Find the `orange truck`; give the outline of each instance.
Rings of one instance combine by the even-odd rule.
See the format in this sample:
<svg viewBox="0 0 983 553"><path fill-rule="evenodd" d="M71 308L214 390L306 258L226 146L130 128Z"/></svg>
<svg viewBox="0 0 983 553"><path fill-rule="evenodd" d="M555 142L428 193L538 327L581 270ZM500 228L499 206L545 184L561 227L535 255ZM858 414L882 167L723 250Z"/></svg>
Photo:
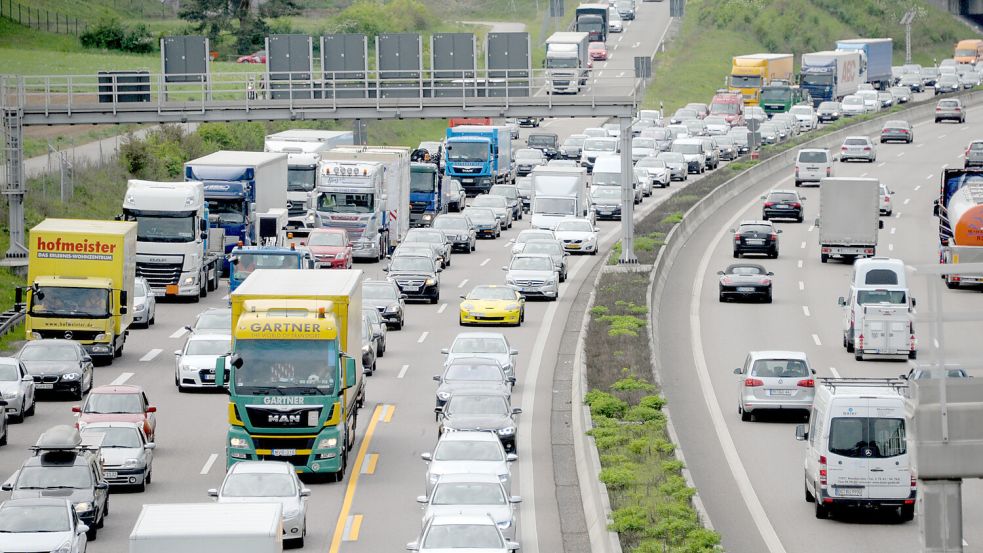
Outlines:
<svg viewBox="0 0 983 553"><path fill-rule="evenodd" d="M954 60L958 63L964 63L975 64L983 59L983 40L975 39L960 40L956 46L954 52Z"/></svg>

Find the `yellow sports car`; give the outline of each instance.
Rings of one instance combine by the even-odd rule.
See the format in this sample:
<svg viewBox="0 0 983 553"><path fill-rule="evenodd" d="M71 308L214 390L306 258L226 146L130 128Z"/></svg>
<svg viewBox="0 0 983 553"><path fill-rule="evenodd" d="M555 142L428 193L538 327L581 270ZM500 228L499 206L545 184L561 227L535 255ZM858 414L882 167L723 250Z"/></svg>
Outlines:
<svg viewBox="0 0 983 553"><path fill-rule="evenodd" d="M524 310L525 300L518 292L509 286L495 285L476 286L467 296L461 296L462 300L460 307L460 325L479 324L494 324L518 326L524 321Z"/></svg>

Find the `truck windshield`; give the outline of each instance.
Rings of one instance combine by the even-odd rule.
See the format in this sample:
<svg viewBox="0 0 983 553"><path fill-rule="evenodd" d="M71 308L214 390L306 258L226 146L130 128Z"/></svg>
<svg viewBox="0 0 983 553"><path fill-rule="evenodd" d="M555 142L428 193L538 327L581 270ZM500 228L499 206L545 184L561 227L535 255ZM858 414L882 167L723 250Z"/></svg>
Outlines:
<svg viewBox="0 0 983 553"><path fill-rule="evenodd" d="M830 86L834 84L834 79L832 75L803 74L802 79L802 85L823 86Z"/></svg>
<svg viewBox="0 0 983 553"><path fill-rule="evenodd" d="M489 147L488 143L480 142L449 142L447 148L447 158L449 161L472 162L483 162L488 160L489 152Z"/></svg>
<svg viewBox="0 0 983 553"><path fill-rule="evenodd" d="M242 225L245 221L244 204L241 200L231 199L229 200L208 200L209 219L209 223L213 225Z"/></svg>
<svg viewBox="0 0 983 553"><path fill-rule="evenodd" d="M785 100L789 99L791 95L791 91L788 89L777 88L779 89L764 89L761 96L763 100Z"/></svg>
<svg viewBox="0 0 983 553"><path fill-rule="evenodd" d="M300 166L288 168L288 191L299 191L308 192L313 191L315 187L316 171L316 166Z"/></svg>
<svg viewBox="0 0 983 553"><path fill-rule="evenodd" d="M536 198L535 205L535 212L540 214L555 215L576 215L576 200L573 198Z"/></svg>
<svg viewBox="0 0 983 553"><path fill-rule="evenodd" d="M34 316L49 317L55 317L68 316L78 318L105 318L109 316L109 291L104 289L41 286L32 295L30 314Z"/></svg>
<svg viewBox="0 0 983 553"><path fill-rule="evenodd" d="M257 269L296 269L300 268L299 256L295 255L264 253L255 253L241 252L236 254L237 263L234 266L234 279L242 281Z"/></svg>
<svg viewBox="0 0 983 553"><path fill-rule="evenodd" d="M138 225L137 240L143 242L178 243L194 241L195 237L194 214L185 212L178 214L158 214L152 215L145 213L128 211L124 213L127 221L136 221Z"/></svg>
<svg viewBox="0 0 983 553"><path fill-rule="evenodd" d="M731 83L731 86L738 88L756 88L761 86L761 77L756 75L731 75L730 79Z"/></svg>
<svg viewBox="0 0 983 553"><path fill-rule="evenodd" d="M577 68L579 64L579 59L575 57L547 57L547 68Z"/></svg>
<svg viewBox="0 0 983 553"><path fill-rule="evenodd" d="M434 192L436 188L435 181L435 173L427 172L411 172L410 187L410 193L429 193Z"/></svg>
<svg viewBox="0 0 983 553"><path fill-rule="evenodd" d="M954 57L966 57L975 58L977 54L977 49L957 49L954 53Z"/></svg>
<svg viewBox="0 0 983 553"><path fill-rule="evenodd" d="M374 204L374 195L370 193L346 193L338 192L336 193L324 193L319 196L317 202L317 211L333 213L372 213Z"/></svg>
<svg viewBox="0 0 983 553"><path fill-rule="evenodd" d="M900 418L862 417L834 417L831 422L829 434L829 453L852 458L888 458L906 454L905 420Z"/></svg>
<svg viewBox="0 0 983 553"><path fill-rule="evenodd" d="M599 16L589 15L583 15L577 18L577 26L576 28L577 32L603 32L605 29L602 21Z"/></svg>
<svg viewBox="0 0 983 553"><path fill-rule="evenodd" d="M333 340L247 340L236 340L236 352L242 360L242 366L235 370L234 383L235 392L244 395L297 394L332 395L336 393L337 345Z"/></svg>

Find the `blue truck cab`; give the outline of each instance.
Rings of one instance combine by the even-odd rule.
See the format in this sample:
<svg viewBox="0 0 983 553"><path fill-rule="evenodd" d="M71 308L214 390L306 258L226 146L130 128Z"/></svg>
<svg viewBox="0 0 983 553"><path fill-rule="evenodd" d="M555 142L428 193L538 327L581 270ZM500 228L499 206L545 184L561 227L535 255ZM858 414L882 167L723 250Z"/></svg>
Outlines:
<svg viewBox="0 0 983 553"><path fill-rule="evenodd" d="M311 269L315 267L313 256L308 249L292 245L284 247L276 246L235 246L227 258L232 268L229 275L230 292L235 290L254 271L258 269Z"/></svg>
<svg viewBox="0 0 983 553"><path fill-rule="evenodd" d="M508 127L463 125L448 128L446 132L445 156L445 173L448 178L458 180L468 195L473 196L487 192L496 183L512 182L514 178L512 158L511 133Z"/></svg>
<svg viewBox="0 0 983 553"><path fill-rule="evenodd" d="M410 227L429 227L437 216L447 212L447 204L441 178L437 165L425 162L411 163L410 183Z"/></svg>

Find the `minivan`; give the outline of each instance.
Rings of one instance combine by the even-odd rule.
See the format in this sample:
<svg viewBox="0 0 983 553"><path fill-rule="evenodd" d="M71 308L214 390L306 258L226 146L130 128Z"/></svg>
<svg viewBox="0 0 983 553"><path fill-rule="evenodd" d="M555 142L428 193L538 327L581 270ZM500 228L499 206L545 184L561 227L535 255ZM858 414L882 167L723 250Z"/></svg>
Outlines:
<svg viewBox="0 0 983 553"><path fill-rule="evenodd" d="M622 182L622 160L620 155L601 155L596 158L593 169L593 173L591 187L606 186L615 186L620 187ZM634 193L634 203L638 204L642 202L643 191L640 186L636 174L632 170L631 175Z"/></svg>
<svg viewBox="0 0 983 553"><path fill-rule="evenodd" d="M818 184L822 178L833 177L833 159L829 151L825 149L802 149L798 152L795 164L795 186L798 187L807 182L814 182Z"/></svg>
<svg viewBox="0 0 983 553"><path fill-rule="evenodd" d="M693 173L704 173L707 168L707 158L702 139L693 137L695 138L681 138L674 141L669 151L683 154L687 165L688 172Z"/></svg>
<svg viewBox="0 0 983 553"><path fill-rule="evenodd" d="M905 406L906 381L899 379L852 378L846 379L820 378L815 381L815 394L808 425L796 425L795 439L806 442L804 466L804 498L815 505L815 518L823 519L834 515L838 509L871 507L896 510L900 520L905 522L913 520L916 497L916 477L913 473L907 448Z"/></svg>

